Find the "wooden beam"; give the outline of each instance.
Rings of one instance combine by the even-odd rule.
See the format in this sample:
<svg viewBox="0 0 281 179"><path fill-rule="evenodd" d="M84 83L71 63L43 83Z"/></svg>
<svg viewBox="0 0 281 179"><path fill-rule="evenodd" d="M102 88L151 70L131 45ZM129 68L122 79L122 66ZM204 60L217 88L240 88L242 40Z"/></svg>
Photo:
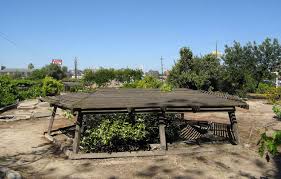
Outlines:
<svg viewBox="0 0 281 179"><path fill-rule="evenodd" d="M232 132L233 136L233 143L237 145L237 143L238 145L240 141L239 138L238 126L234 110L233 112L228 112L229 117L230 121L230 128Z"/></svg>
<svg viewBox="0 0 281 179"><path fill-rule="evenodd" d="M68 157L73 160L76 159L98 159L115 158L132 157L139 157L156 156L161 156L165 155L167 151L161 150L163 151L159 151L155 150L157 151L141 151L123 152L103 153L81 153L77 154L73 152L69 151L67 151L65 152Z"/></svg>
<svg viewBox="0 0 281 179"><path fill-rule="evenodd" d="M164 112L160 114L159 115L159 129L160 145L160 149L163 150L167 150L166 136L165 133L165 114Z"/></svg>
<svg viewBox="0 0 281 179"><path fill-rule="evenodd" d="M77 112L79 113L75 113L74 115L76 119L76 123L75 136L73 142L73 151L74 153L78 153L80 144L81 133L81 129L82 125L83 116L81 112Z"/></svg>
<svg viewBox="0 0 281 179"><path fill-rule="evenodd" d="M57 106L54 106L53 108L52 115L51 115L48 129L48 135L51 135L51 132L52 128L56 113L57 109Z"/></svg>

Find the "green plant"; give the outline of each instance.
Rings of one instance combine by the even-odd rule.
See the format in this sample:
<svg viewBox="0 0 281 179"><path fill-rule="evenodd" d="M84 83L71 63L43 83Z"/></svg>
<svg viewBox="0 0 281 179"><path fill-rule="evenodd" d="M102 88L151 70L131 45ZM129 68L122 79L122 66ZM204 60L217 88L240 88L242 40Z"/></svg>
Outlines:
<svg viewBox="0 0 281 179"><path fill-rule="evenodd" d="M57 95L61 92L63 88L63 84L59 81L54 79L55 78L50 77L46 77L43 79L43 83L42 92L43 96L48 96Z"/></svg>
<svg viewBox="0 0 281 179"><path fill-rule="evenodd" d="M21 79L19 80L12 80L11 83L13 88L17 91L15 95L17 99L22 100L35 98L39 96L41 96L42 92L42 86L41 82L32 80Z"/></svg>
<svg viewBox="0 0 281 179"><path fill-rule="evenodd" d="M267 136L267 134L266 133L262 133L260 138L259 145L258 153L259 153L261 157L266 153L264 152L268 152L273 155L276 155L278 151L278 146L280 146L281 144L281 131L275 131L272 136Z"/></svg>
<svg viewBox="0 0 281 179"><path fill-rule="evenodd" d="M12 104L16 101L17 97L16 94L18 93L17 89L13 88L12 83L11 84L12 80L10 77L6 76L0 76L0 107L1 107Z"/></svg>
<svg viewBox="0 0 281 179"><path fill-rule="evenodd" d="M108 114L86 115L83 124L85 132L82 135L82 140L81 145L85 152L105 152L128 151L143 149L146 150L150 148L148 144L155 143L159 143L158 114L156 113L149 113L147 114L135 114L132 121L131 115L125 114ZM180 114L166 114L167 119L166 128L166 134L167 142L173 142L179 139L180 126L177 122L180 118Z"/></svg>
<svg viewBox="0 0 281 179"><path fill-rule="evenodd" d="M167 83L163 83L160 88L161 91L164 92L169 92L173 91L173 86L171 84Z"/></svg>
<svg viewBox="0 0 281 179"><path fill-rule="evenodd" d="M272 109L275 114L279 120L280 118L281 120L281 110L280 106L274 105L273 105Z"/></svg>
<svg viewBox="0 0 281 179"><path fill-rule="evenodd" d="M136 82L136 88L159 88L161 85L161 81L157 79L152 76L145 76L143 79Z"/></svg>
<svg viewBox="0 0 281 179"><path fill-rule="evenodd" d="M67 110L63 110L63 116L67 118L68 119L73 119L74 117L72 113L71 112Z"/></svg>
<svg viewBox="0 0 281 179"><path fill-rule="evenodd" d="M280 101L281 95L281 87L271 87L266 91L265 95L267 99L270 103L276 103L279 99Z"/></svg>
<svg viewBox="0 0 281 179"><path fill-rule="evenodd" d="M86 130L81 144L84 150L84 151L88 152L92 151L93 152L112 152L132 150L137 150L143 147L148 147L143 144L144 140L147 134L144 123L138 122L134 124L130 123L126 115L119 115L115 114L117 115L110 116L103 115L99 125L93 128ZM114 116L115 119L113 121L112 118Z"/></svg>
<svg viewBox="0 0 281 179"><path fill-rule="evenodd" d="M123 86L123 87L128 88L159 88L162 84L162 82L158 79L154 78L156 77L150 76L145 76L142 80L138 80L134 82L130 83L125 83Z"/></svg>
<svg viewBox="0 0 281 179"><path fill-rule="evenodd" d="M258 86L257 90L256 88L256 93L263 94L265 94L269 89L273 87L272 85L265 83L260 83Z"/></svg>

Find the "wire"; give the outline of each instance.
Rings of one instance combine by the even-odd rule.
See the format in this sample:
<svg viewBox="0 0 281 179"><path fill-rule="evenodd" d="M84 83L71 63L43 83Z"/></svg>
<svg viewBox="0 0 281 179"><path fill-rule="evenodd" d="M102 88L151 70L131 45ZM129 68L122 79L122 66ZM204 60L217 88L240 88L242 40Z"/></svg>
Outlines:
<svg viewBox="0 0 281 179"><path fill-rule="evenodd" d="M3 34L5 33L0 32L0 37L1 37L15 46L17 46L17 44L8 38L7 35Z"/></svg>

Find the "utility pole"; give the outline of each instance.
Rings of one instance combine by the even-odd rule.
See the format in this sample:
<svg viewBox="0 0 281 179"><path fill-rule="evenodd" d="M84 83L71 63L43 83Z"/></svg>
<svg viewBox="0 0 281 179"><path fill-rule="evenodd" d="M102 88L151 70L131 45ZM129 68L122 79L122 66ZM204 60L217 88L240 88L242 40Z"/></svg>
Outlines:
<svg viewBox="0 0 281 179"><path fill-rule="evenodd" d="M74 67L75 79L77 79L77 57L75 57L74 62Z"/></svg>
<svg viewBox="0 0 281 179"><path fill-rule="evenodd" d="M216 43L216 52L215 50L216 60L218 57L217 44L217 40Z"/></svg>
<svg viewBox="0 0 281 179"><path fill-rule="evenodd" d="M163 82L163 74L164 76L163 67L163 60L162 55L160 59L161 61L161 75L162 77L161 78Z"/></svg>

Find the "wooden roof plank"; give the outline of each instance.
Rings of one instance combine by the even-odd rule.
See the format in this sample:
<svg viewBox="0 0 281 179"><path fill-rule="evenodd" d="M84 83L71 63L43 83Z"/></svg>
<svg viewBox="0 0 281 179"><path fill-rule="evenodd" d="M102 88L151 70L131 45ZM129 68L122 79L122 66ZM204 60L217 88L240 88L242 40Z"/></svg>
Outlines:
<svg viewBox="0 0 281 179"><path fill-rule="evenodd" d="M43 100L47 101L54 105L62 106L69 109L74 110L80 109L81 110L114 110L112 109L121 110L127 110L139 108L159 108L163 107L168 108L183 108L192 107L196 106L200 108L214 108L237 107L248 108L248 105L243 101L237 97L225 95L218 93L205 92L193 90L185 89L177 89L171 92L162 92L158 89L127 89L124 88L120 89L100 89L93 93L70 93L58 96L44 98Z"/></svg>

